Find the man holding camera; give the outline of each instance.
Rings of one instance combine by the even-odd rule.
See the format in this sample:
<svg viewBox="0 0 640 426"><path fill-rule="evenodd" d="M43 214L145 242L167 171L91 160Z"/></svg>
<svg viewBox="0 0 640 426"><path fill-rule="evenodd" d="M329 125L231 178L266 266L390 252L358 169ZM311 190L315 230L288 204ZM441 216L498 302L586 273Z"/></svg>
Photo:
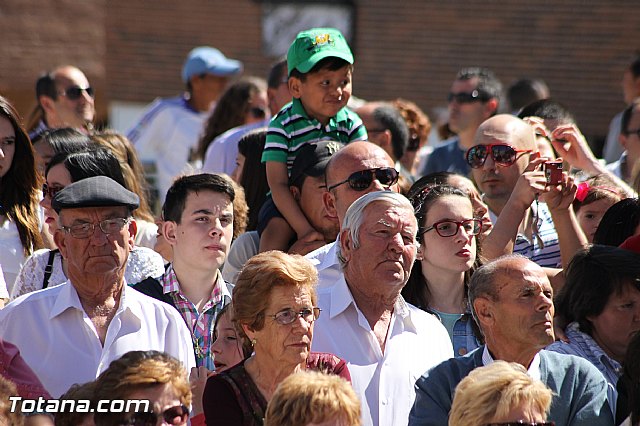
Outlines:
<svg viewBox="0 0 640 426"><path fill-rule="evenodd" d="M475 135L474 146L467 150L465 158L472 171L473 177L483 195L484 201L489 207L491 219L496 226L489 237L493 240L485 247L513 247L513 252L522 254L542 266L551 267L566 266L575 252L586 244L586 239L579 227L571 206L576 190L572 178L558 170L559 164L551 164L547 158L541 158L537 150L533 128L522 120L510 115L502 114L489 118L480 125ZM488 252L486 257L493 258L501 254Z"/></svg>

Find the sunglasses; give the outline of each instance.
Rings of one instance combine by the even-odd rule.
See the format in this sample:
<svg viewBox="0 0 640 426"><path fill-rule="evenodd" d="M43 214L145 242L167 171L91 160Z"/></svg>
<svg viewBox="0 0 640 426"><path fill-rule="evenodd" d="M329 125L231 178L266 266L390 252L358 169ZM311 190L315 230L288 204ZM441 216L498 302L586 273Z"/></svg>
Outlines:
<svg viewBox="0 0 640 426"><path fill-rule="evenodd" d="M154 412L137 412L130 418L119 424L122 426L155 426L159 418L162 417L165 423L172 425L180 425L185 423L189 415L189 409L184 405L179 405L177 406L171 407L161 413L157 414Z"/></svg>
<svg viewBox="0 0 640 426"><path fill-rule="evenodd" d="M265 108L259 107L253 107L249 109L249 113L255 118L264 118L267 116L267 112Z"/></svg>
<svg viewBox="0 0 640 426"><path fill-rule="evenodd" d="M628 136L630 135L634 135L634 134L639 137L640 137L640 128L632 130L628 130L624 131L624 134Z"/></svg>
<svg viewBox="0 0 640 426"><path fill-rule="evenodd" d="M82 88L78 86L72 86L58 93L64 96L71 100L76 100L82 97L82 92L86 92L89 97L94 98L94 89L91 87Z"/></svg>
<svg viewBox="0 0 640 426"><path fill-rule="evenodd" d="M53 199L57 193L64 189L63 187L51 187L45 183L44 183L42 187L43 197L47 196L51 199Z"/></svg>
<svg viewBox="0 0 640 426"><path fill-rule="evenodd" d="M500 166L506 167L512 165L518 158L518 154L533 152L530 150L518 150L511 146L506 144L490 144L488 145L477 145L470 148L466 154L466 160L468 165L472 168L479 168L483 166L490 152L494 162Z"/></svg>
<svg viewBox="0 0 640 426"><path fill-rule="evenodd" d="M462 221L444 220L435 223L431 226L424 230L423 234L434 229L435 229L438 235L442 237L452 237L457 235L459 228L462 227L468 235L476 236L482 231L482 219L473 218Z"/></svg>
<svg viewBox="0 0 640 426"><path fill-rule="evenodd" d="M387 168L378 168L362 170L351 174L347 179L328 187L326 191L330 191L335 188L346 183L354 190L360 192L368 189L375 178L382 185L386 187L393 185L397 182L399 175L398 171L393 168Z"/></svg>
<svg viewBox="0 0 640 426"><path fill-rule="evenodd" d="M492 98L487 93L483 93L477 90L473 90L472 92L468 93L462 92L458 93L454 93L450 92L448 95L447 99L449 103L455 100L458 104L464 104L471 103L479 101L485 102Z"/></svg>

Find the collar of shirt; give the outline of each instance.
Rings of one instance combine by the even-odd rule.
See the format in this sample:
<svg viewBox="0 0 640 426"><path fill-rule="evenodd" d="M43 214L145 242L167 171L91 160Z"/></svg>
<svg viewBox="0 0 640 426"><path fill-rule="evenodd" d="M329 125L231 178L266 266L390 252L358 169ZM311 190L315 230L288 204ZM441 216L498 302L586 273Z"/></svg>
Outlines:
<svg viewBox="0 0 640 426"><path fill-rule="evenodd" d="M69 280L60 285L61 289L56 298L49 315L49 319L53 319L69 309L76 309L86 315L86 313L83 308L76 290ZM135 290L129 289L127 285L123 285L118 308L116 315L120 312L124 311L125 309L129 311L140 321L144 316L140 306L137 304L127 304L127 293Z"/></svg>
<svg viewBox="0 0 640 426"><path fill-rule="evenodd" d="M534 379L541 380L540 363L540 358L539 353L536 353L527 371L527 374ZM482 357L482 362L484 366L488 365L494 362L494 360L488 349L487 345L484 345Z"/></svg>
<svg viewBox="0 0 640 426"><path fill-rule="evenodd" d="M598 360L603 364L609 366L617 372L621 374L622 370L622 367L620 363L607 355L593 338L589 335L581 331L578 322L572 322L567 327L565 331L571 343L581 348L590 360Z"/></svg>
<svg viewBox="0 0 640 426"><path fill-rule="evenodd" d="M309 117L300 99L294 98L292 99L291 113L293 115L299 115L303 117L309 121L314 122L318 128L322 127L321 123L317 119ZM338 127L338 123L346 121L348 118L347 112L345 110L346 107L340 110L334 117L330 117L329 121L325 127L329 128L334 129Z"/></svg>
<svg viewBox="0 0 640 426"><path fill-rule="evenodd" d="M370 330L370 325L358 307L346 282L344 275L342 276L331 289L331 299L329 317L332 319L341 314L352 304L358 313L359 325ZM400 294L397 299L394 306L393 315L399 318L403 321L406 331L417 332L416 328L411 319L410 312L406 302Z"/></svg>
<svg viewBox="0 0 640 426"><path fill-rule="evenodd" d="M218 269L215 282L210 298L205 305L204 311L208 309L208 307L218 305L225 295L231 298L231 296L226 286L219 270ZM188 300L182 292L176 275L171 265L170 265L161 279L161 283L163 287L163 294L176 293L181 297Z"/></svg>

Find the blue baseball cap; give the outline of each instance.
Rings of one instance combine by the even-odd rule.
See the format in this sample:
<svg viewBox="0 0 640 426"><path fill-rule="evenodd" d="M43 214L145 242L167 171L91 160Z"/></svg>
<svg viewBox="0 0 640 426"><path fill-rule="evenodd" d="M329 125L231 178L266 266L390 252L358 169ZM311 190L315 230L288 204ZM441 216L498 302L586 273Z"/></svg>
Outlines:
<svg viewBox="0 0 640 426"><path fill-rule="evenodd" d="M215 48L207 46L199 46L190 51L184 64L182 71L182 79L184 83L188 82L193 75L210 74L223 77L237 74L242 71L244 65L240 61L228 58L221 52Z"/></svg>

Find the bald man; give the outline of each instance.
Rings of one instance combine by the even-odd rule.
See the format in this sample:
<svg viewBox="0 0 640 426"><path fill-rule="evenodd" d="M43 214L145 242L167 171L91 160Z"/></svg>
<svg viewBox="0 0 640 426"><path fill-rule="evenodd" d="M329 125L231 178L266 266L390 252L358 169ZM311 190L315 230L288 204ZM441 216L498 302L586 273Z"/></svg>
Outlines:
<svg viewBox="0 0 640 426"><path fill-rule="evenodd" d="M570 206L576 190L573 180L564 172L558 185L548 185L542 163L548 160L538 154L533 127L518 118L504 113L485 120L479 127L475 135L474 144L466 153L467 164L471 167L473 177L483 195L484 202L488 205L492 222L496 224L488 248L513 247L513 252L522 254L542 266L557 267L562 264L566 266L575 252L586 244L586 239L579 226ZM503 253L490 253L486 256L492 258Z"/></svg>
<svg viewBox="0 0 640 426"><path fill-rule="evenodd" d="M486 343L463 357L449 359L422 375L416 382L416 397L409 419L409 426L446 425L456 385L472 370L499 360L521 364L531 377L539 379L553 391L553 399L548 418L558 426L599 425L604 426L613 425L613 416L607 393L608 386L606 380L594 365L586 360L572 355L565 355L543 350L546 346L554 341L553 319L554 315L553 289L543 269L529 260L519 255L508 255L489 263L475 271L469 284L468 297L473 315L485 337Z"/></svg>
<svg viewBox="0 0 640 426"><path fill-rule="evenodd" d="M397 181L398 173L394 166L394 161L383 149L373 143L362 141L356 141L348 144L333 155L326 168L325 175L326 191L323 195L323 200L329 216L338 218L338 223L342 225L347 209L357 199L366 193L384 190L398 191ZM306 256L317 268L319 275L318 286L328 286L334 283L341 275L341 271L336 253L336 242L326 245L310 253Z"/></svg>

